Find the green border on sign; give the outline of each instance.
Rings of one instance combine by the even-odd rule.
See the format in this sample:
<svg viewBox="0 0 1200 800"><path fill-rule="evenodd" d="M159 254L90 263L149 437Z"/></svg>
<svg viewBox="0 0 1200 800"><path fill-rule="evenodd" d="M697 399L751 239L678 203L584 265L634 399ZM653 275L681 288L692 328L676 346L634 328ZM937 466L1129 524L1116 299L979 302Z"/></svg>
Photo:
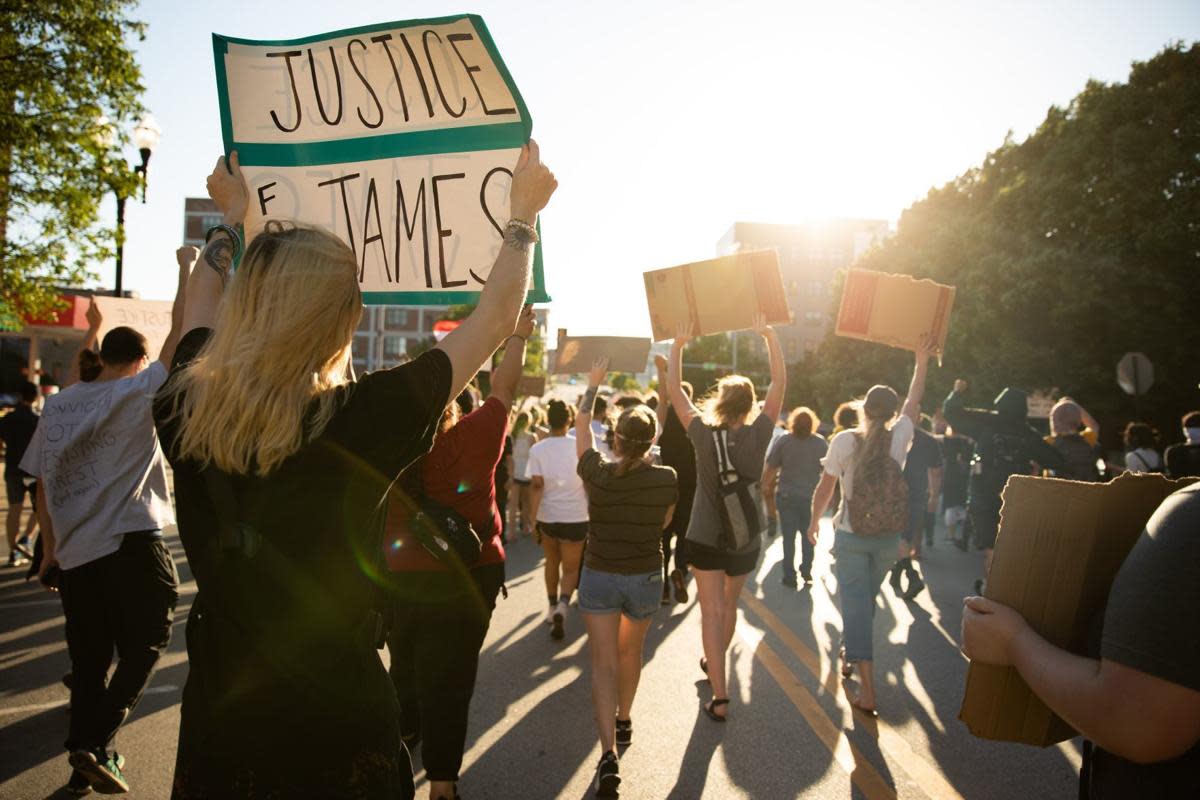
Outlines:
<svg viewBox="0 0 1200 800"><path fill-rule="evenodd" d="M480 15L459 15L382 23L287 40L251 40L212 34L223 144L227 155L235 149L243 166L303 166L484 150L519 148L529 141L532 125L527 106ZM233 138L225 57L230 44L277 47L306 45L341 37L382 31L454 23L465 19L470 21L479 39L491 57L515 102L521 121L415 131L328 141L291 144L236 142ZM369 305L390 304L433 305L477 302L480 293L456 291L412 291L408 292L363 292L364 302ZM533 283L528 296L530 302L550 302L545 286L541 243L534 248Z"/></svg>

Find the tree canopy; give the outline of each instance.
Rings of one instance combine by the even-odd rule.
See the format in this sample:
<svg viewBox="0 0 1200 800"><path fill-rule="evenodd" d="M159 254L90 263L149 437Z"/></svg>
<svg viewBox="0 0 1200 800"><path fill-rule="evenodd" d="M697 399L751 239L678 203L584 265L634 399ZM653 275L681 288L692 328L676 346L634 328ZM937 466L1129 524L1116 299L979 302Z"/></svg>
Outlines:
<svg viewBox="0 0 1200 800"><path fill-rule="evenodd" d="M127 18L136 0L74 0L69 3L48 3L35 0L0 0L0 167L0 326L20 327L22 317L38 317L54 309L57 297L56 284L79 284L88 276L88 265L111 256L112 230L98 224L100 200L115 187L130 196L137 181L123 159L113 157L114 149L124 144L133 121L140 115L141 74L129 42L144 35L144 25ZM108 142L98 120L102 117L111 122Z"/></svg>
<svg viewBox="0 0 1200 800"><path fill-rule="evenodd" d="M980 163L903 212L895 235L865 256L856 267L931 278L957 287L943 369L930 371L927 410L944 397L956 376L972 382L971 403L985 405L1005 385L1057 391L1078 399L1104 422L1109 432L1133 418L1136 405L1116 387L1115 366L1124 352L1143 351L1155 365L1156 381L1137 412L1163 428L1176 429L1181 412L1200 405L1196 282L1200 266L1200 44L1175 44L1145 63L1134 63L1127 83L1090 82L1066 108L1051 107L1039 129L1019 144L1010 135ZM828 414L838 402L860 395L874 382L887 382L903 392L911 366L911 354L877 345L833 336L793 371L792 400L818 404Z"/></svg>

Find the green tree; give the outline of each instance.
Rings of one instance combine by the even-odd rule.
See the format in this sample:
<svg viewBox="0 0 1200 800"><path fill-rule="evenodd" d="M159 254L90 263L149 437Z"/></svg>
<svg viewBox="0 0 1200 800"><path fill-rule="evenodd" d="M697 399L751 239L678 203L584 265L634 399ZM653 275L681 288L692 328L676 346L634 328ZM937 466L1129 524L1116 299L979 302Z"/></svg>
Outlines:
<svg viewBox="0 0 1200 800"><path fill-rule="evenodd" d="M635 376L629 373L617 373L609 380L609 384L616 392L637 392L639 393L643 391L641 384L637 381Z"/></svg>
<svg viewBox="0 0 1200 800"><path fill-rule="evenodd" d="M57 308L56 284L80 284L88 275L88 265L111 256L112 231L98 223L98 208L102 197L115 188L131 196L137 182L123 158L114 157L134 119L140 116L141 74L130 45L131 38L144 38L145 25L127 18L136 3L132 0L74 0L70 3L6 0L0 3L0 233L0 325L19 329L22 317L38 317ZM100 117L111 121L107 142Z"/></svg>
<svg viewBox="0 0 1200 800"><path fill-rule="evenodd" d="M1136 413L1134 403L1116 388L1115 365L1125 351L1143 351L1156 366L1156 384L1137 411L1162 427L1176 428L1179 413L1200 404L1194 355L1200 351L1200 327L1194 324L1200 256L1200 45L1176 44L1146 62L1133 64L1128 83L1106 84L1092 80L1066 108L1052 107L1037 131L1018 144L1010 134L982 163L929 194L902 214L896 235L865 256L859 267L931 278L957 287L943 369L931 371L927 408L946 395L955 376L972 381L971 402L985 404L1005 385L1059 390L1080 400L1101 419L1110 434ZM813 401L825 410L881 381L903 390L912 361L909 353L830 335L807 366Z"/></svg>

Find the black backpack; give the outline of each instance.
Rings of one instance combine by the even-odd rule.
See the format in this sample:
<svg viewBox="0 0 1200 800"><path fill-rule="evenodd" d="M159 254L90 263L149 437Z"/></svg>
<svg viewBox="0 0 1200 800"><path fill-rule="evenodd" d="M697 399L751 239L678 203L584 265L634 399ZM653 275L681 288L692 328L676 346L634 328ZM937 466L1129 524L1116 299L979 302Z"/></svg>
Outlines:
<svg viewBox="0 0 1200 800"><path fill-rule="evenodd" d="M1101 476L1096 462L1099 456L1098 450L1079 434L1070 434L1056 437L1053 443L1054 448L1060 452L1065 460L1066 466L1056 472L1057 477L1071 480L1093 482L1101 481Z"/></svg>
<svg viewBox="0 0 1200 800"><path fill-rule="evenodd" d="M1015 474L1029 474L1031 462L1026 437L1036 434L1015 430L1013 431L995 431L984 435L978 440L973 468L984 490L989 494L998 498L1009 478Z"/></svg>

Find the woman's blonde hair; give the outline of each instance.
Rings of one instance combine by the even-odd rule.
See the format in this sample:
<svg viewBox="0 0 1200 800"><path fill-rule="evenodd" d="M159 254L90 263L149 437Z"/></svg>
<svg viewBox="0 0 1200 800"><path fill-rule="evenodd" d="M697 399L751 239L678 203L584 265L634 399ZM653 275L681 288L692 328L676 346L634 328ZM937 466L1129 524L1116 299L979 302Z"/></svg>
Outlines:
<svg viewBox="0 0 1200 800"><path fill-rule="evenodd" d="M710 427L718 427L737 422L744 423L756 405L756 395L754 385L748 378L738 375L728 375L719 380L717 386L699 405L703 422Z"/></svg>
<svg viewBox="0 0 1200 800"><path fill-rule="evenodd" d="M354 254L346 244L332 234L316 228L282 226L273 222L251 242L218 310L215 330L195 360L173 378L166 388L173 415L181 422L177 455L236 474L269 474L308 442L320 436L336 412L341 394L334 390L350 381L347 373L353 334L361 319L362 305Z"/></svg>
<svg viewBox="0 0 1200 800"><path fill-rule="evenodd" d="M899 407L898 394L888 386L876 385L870 389L858 409L858 423L857 434L861 439L854 454L855 480L858 485L876 485L882 477L881 471L890 457L891 445L890 429L887 424L896 414Z"/></svg>

